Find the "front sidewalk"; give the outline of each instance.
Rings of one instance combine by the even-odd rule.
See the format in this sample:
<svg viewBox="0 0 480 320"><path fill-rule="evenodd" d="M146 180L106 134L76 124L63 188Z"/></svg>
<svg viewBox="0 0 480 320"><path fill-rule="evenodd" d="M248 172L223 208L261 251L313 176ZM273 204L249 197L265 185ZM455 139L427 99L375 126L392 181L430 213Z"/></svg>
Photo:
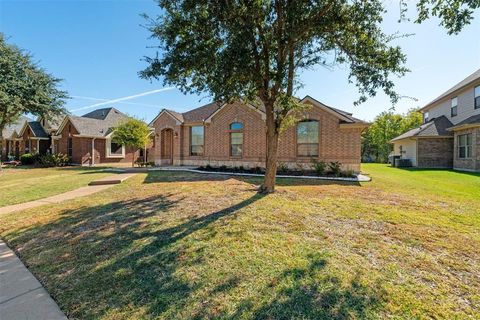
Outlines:
<svg viewBox="0 0 480 320"><path fill-rule="evenodd" d="M20 320L34 319L39 320L66 320L67 318L60 309L41 284L23 264L15 254L4 242L0 240L0 320L7 320L11 319Z"/></svg>

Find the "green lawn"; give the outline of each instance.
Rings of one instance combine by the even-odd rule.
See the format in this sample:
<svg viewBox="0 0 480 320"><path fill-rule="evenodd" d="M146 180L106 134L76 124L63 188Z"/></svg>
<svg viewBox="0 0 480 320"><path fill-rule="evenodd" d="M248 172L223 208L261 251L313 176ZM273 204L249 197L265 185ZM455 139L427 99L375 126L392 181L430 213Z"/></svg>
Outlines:
<svg viewBox="0 0 480 320"><path fill-rule="evenodd" d="M357 184L289 180L279 180L278 192L262 197L255 192L255 185L261 180L231 178L182 173L158 172L138 175L119 185L97 194L60 205L0 216L0 236L8 242L45 286L69 317L77 319L201 319L210 318L269 319L480 319L480 176L439 170L402 170L379 165L365 165L363 169L372 175L373 182Z"/></svg>
<svg viewBox="0 0 480 320"><path fill-rule="evenodd" d="M101 172L101 168L78 167L54 168L40 168L20 167L18 168L4 169L0 171L0 207L8 205L20 203L38 199L54 195L75 189L79 187L87 185L90 181L106 176L112 173Z"/></svg>

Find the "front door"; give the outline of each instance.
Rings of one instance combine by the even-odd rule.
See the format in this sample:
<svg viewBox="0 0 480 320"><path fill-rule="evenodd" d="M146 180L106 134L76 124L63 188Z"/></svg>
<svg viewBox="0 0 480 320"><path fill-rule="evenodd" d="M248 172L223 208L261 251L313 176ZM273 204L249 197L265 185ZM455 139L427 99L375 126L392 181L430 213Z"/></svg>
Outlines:
<svg viewBox="0 0 480 320"><path fill-rule="evenodd" d="M161 165L172 165L173 163L173 130L171 129L165 129L161 131Z"/></svg>

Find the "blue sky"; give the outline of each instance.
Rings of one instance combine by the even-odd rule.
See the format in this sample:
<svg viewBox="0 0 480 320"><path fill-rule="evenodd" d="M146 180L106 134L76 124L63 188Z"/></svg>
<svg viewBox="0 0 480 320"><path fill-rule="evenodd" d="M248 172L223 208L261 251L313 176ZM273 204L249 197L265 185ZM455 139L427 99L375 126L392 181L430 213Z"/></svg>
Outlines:
<svg viewBox="0 0 480 320"><path fill-rule="evenodd" d="M127 100L106 104L127 113L149 121L164 107L182 112L209 102L208 96L185 96L176 89L159 90L163 88L162 82L151 82L138 78L137 72L146 66L141 57L155 53L148 32L141 26L144 22L141 13L156 14L160 11L154 0L82 1L78 0L50 1L0 0L0 30L8 37L10 42L30 51L43 67L56 76L64 79L63 86L73 98L67 102L67 108L75 114L82 114L94 109L91 105L113 99L134 96L152 91L156 92ZM418 102L405 98L396 107L397 112L404 112L411 107L422 106L480 67L480 13L476 13L476 19L458 36L448 36L435 19L421 25L410 22L398 23L398 0L385 1L389 12L385 17L384 28L387 32L415 33L414 36L398 41L408 57L407 66L413 71L396 82L397 91L403 95L417 98ZM352 112L361 119L371 120L379 113L392 107L388 98L381 93L359 106L352 106L358 95L354 85L348 83L348 68L344 66L329 70L322 68L305 72L300 77L305 86L297 92L298 96L310 95L329 105ZM410 10L413 16L413 6Z"/></svg>

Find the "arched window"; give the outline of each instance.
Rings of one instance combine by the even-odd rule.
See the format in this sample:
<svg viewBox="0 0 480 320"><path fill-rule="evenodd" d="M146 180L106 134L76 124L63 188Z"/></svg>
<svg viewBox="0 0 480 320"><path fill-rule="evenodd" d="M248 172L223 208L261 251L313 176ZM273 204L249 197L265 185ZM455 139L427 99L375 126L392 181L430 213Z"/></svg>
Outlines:
<svg viewBox="0 0 480 320"><path fill-rule="evenodd" d="M319 125L318 121L314 120L308 120L297 123L297 155L303 157L317 157L319 154L318 149L319 151Z"/></svg>
<svg viewBox="0 0 480 320"><path fill-rule="evenodd" d="M243 130L243 124L239 122L235 122L230 125L230 130Z"/></svg>
<svg viewBox="0 0 480 320"><path fill-rule="evenodd" d="M239 122L235 122L230 124L230 155L233 157L241 157L243 153L243 124Z"/></svg>

